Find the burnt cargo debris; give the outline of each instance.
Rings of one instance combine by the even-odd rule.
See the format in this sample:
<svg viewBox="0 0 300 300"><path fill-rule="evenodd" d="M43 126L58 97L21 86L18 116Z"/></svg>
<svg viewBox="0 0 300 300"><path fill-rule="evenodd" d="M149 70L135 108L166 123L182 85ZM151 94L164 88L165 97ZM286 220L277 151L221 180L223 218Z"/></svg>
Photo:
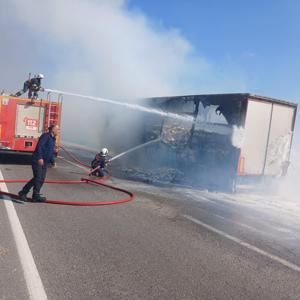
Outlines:
<svg viewBox="0 0 300 300"><path fill-rule="evenodd" d="M144 120L144 131L140 142L144 143L153 139L160 138L159 142L140 149L139 151L128 156L122 167L128 177L132 177L150 182L161 182L188 185L210 190L234 192L238 178L255 178L260 179L265 176L278 177L285 174L288 168L297 107L294 103L246 93L239 94L218 94L164 97L145 99L147 105L164 111L191 117L193 122L177 119L148 116Z"/></svg>

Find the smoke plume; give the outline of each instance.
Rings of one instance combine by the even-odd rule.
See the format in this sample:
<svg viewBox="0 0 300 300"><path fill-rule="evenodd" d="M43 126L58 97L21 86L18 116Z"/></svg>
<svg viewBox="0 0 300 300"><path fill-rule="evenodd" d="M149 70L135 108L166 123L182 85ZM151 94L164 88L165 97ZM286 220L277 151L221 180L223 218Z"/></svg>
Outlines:
<svg viewBox="0 0 300 300"><path fill-rule="evenodd" d="M127 1L117 0L54 0L50 1L28 0L13 0L0 2L0 32L2 39L0 51L0 61L1 69L6 71L0 73L1 86L11 91L19 89L28 72L43 72L46 77L44 83L45 87L116 99L126 99L197 92L238 91L245 90L244 74L234 66L216 66L204 57L199 56L189 41L177 29L160 27L139 10L129 8ZM65 99L63 138L92 146L100 146L103 126L106 126L105 131L109 130L112 136L118 136L116 131L133 118L129 111L121 111L121 115L108 106L91 107L86 100ZM75 125L79 120L85 135L76 135Z"/></svg>

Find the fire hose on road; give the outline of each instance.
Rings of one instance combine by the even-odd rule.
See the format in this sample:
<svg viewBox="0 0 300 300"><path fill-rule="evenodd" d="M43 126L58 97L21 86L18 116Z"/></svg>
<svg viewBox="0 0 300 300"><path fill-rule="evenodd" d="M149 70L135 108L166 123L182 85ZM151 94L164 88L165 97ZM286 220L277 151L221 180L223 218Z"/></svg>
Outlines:
<svg viewBox="0 0 300 300"><path fill-rule="evenodd" d="M116 200L108 201L86 202L69 201L61 200L47 200L42 203L53 204L63 205L80 206L92 206L113 205L120 204L132 201L134 197L133 193L125 189L121 188L106 183L104 182L110 178L109 176L97 180L93 180L86 178L82 178L79 180L46 180L45 183L48 184L60 184L67 185L88 184L92 184L98 186L102 186L110 189L116 191L121 192L128 195L126 197ZM81 161L75 156L62 146L60 147L66 152L69 157L78 164L89 169L91 168ZM0 180L0 183L24 183L28 181L24 179L15 179L11 180ZM16 199L21 199L18 195L11 193L5 192L0 190L0 195L4 195L9 196ZM32 202L32 198L28 198L28 202Z"/></svg>

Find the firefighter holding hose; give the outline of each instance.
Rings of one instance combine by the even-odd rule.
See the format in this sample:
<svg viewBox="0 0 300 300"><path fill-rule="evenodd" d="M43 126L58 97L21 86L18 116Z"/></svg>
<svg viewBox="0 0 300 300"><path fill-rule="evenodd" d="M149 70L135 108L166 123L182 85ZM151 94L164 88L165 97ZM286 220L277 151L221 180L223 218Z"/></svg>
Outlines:
<svg viewBox="0 0 300 300"><path fill-rule="evenodd" d="M101 177L104 177L105 175L105 169L109 161L107 158L108 154L108 150L107 148L103 148L100 152L101 153L96 154L95 158L94 159L91 163L91 167L92 169L90 175Z"/></svg>
<svg viewBox="0 0 300 300"><path fill-rule="evenodd" d="M56 141L56 137L59 129L57 125L52 125L48 128L48 132L41 135L38 142L34 152L32 156L32 165L33 177L23 188L18 194L22 201L27 201L27 195L33 187L33 193L32 198L34 202L42 202L46 201L46 197L44 197L39 193L45 180L48 165L54 163L54 157Z"/></svg>
<svg viewBox="0 0 300 300"><path fill-rule="evenodd" d="M38 92L44 90L41 86L41 82L43 78L44 80L44 75L42 74L38 74L31 78L30 78L24 82L23 89L18 92L14 95L12 96L19 97L28 91L28 98L31 99L37 99L38 97Z"/></svg>

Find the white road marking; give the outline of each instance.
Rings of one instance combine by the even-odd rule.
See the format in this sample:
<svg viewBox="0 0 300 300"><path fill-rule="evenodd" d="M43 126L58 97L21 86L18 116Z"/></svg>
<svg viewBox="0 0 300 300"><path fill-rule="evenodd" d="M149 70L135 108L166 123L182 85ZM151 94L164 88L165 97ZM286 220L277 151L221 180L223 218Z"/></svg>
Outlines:
<svg viewBox="0 0 300 300"><path fill-rule="evenodd" d="M277 256L269 253L263 250L244 241L225 232L205 223L188 215L181 215L185 218L205 228L210 231L211 231L236 243L244 247L262 255L285 266L286 267L300 273L300 266L297 265L284 259Z"/></svg>
<svg viewBox="0 0 300 300"><path fill-rule="evenodd" d="M262 234L262 231L256 228L251 226L244 223L238 222L233 221L226 218L225 217L218 214L212 213L209 214L212 215L218 218L226 221L227 222L238 225L239 226L244 227L248 229L256 232L260 234ZM273 236L272 234L268 234L269 236Z"/></svg>
<svg viewBox="0 0 300 300"><path fill-rule="evenodd" d="M41 279L39 274L29 246L24 232L12 201L3 199L4 203L8 216L10 224L15 241L20 261L22 266L25 279L30 299L35 300L43 300L48 299ZM0 183L0 191L9 192L5 183ZM0 180L4 179L0 169Z"/></svg>
<svg viewBox="0 0 300 300"><path fill-rule="evenodd" d="M208 211L204 209L199 207L198 210L200 210L206 213L209 213L209 215L213 216L225 221L239 226L244 227L248 229L256 232L260 234L262 234L262 231L256 228L240 222L236 222L228 219L225 217L221 215L209 212ZM268 234L269 236L273 236L272 234Z"/></svg>

